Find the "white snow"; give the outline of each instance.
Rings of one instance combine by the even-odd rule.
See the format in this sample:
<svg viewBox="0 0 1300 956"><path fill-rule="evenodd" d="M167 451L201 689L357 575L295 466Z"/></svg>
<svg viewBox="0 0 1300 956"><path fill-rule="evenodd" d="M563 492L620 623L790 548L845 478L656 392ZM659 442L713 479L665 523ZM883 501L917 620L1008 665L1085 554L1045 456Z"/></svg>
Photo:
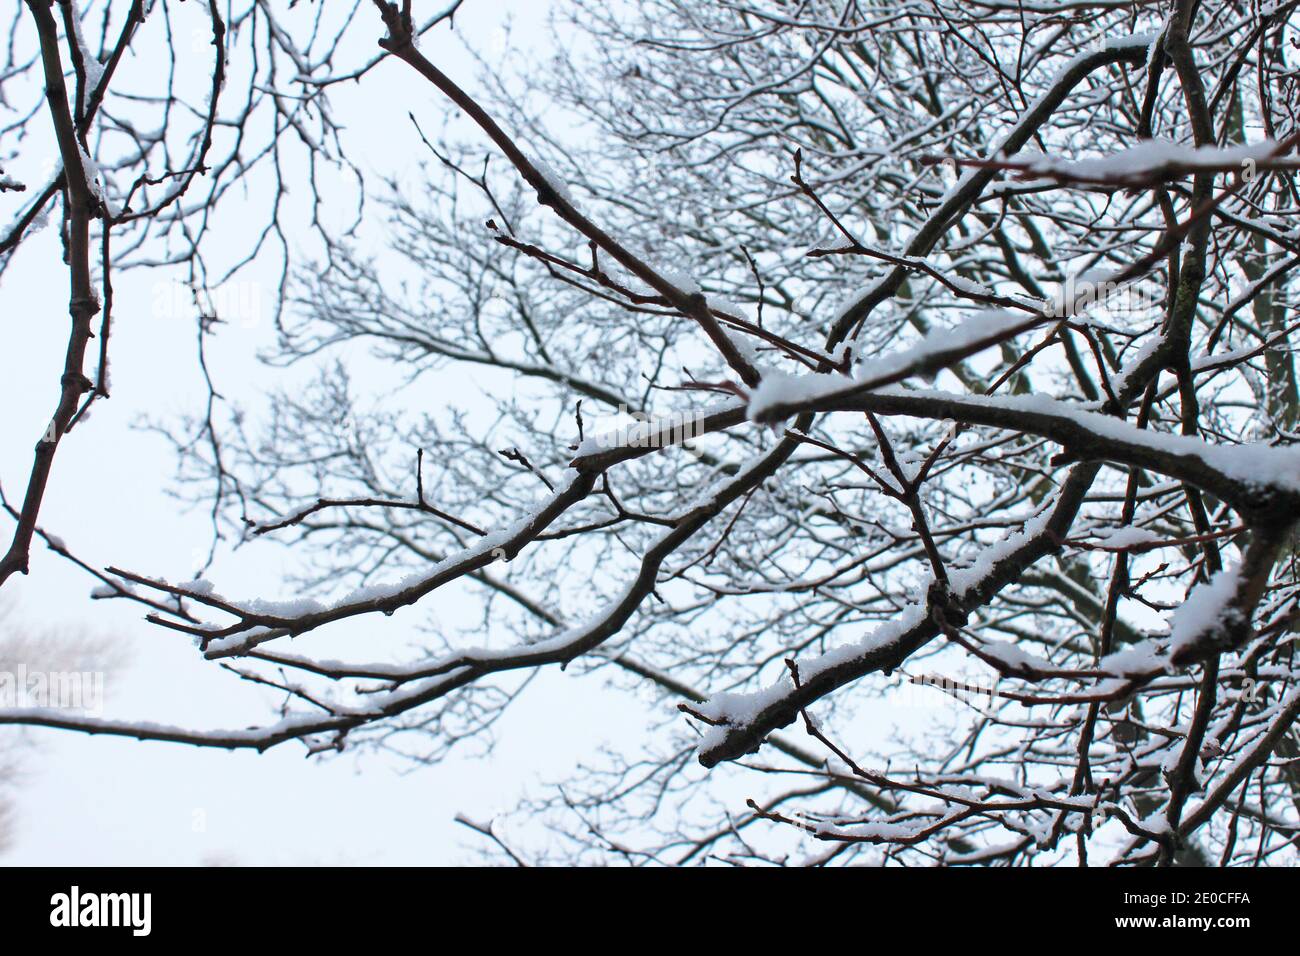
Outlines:
<svg viewBox="0 0 1300 956"><path fill-rule="evenodd" d="M1118 550L1143 545L1155 543L1163 540L1160 535L1148 529L1128 526L1122 528L1110 529L1103 529L1097 533L1097 545L1104 548Z"/></svg>
<svg viewBox="0 0 1300 956"><path fill-rule="evenodd" d="M791 404L827 400L927 369L930 364L949 354L964 355L979 347L997 344L1038 324L1040 317L1016 311L992 309L973 313L956 327L933 330L914 345L886 355L861 361L852 378L838 373L794 375L770 373L751 394L748 417L756 421L763 420L774 409Z"/></svg>
<svg viewBox="0 0 1300 956"><path fill-rule="evenodd" d="M1235 444L1213 444L1191 436L1141 429L1126 421L1043 395L1001 396L976 396L938 391L890 387L878 389L880 393L982 405L995 408L1060 418L1082 427L1098 438L1132 446L1145 446L1172 456L1198 458L1205 466L1231 481L1255 487L1274 487L1290 493L1300 493L1300 446L1272 446L1259 442Z"/></svg>
<svg viewBox="0 0 1300 956"><path fill-rule="evenodd" d="M1142 364L1158 349L1165 343L1165 337L1161 335L1156 335L1146 342L1134 352L1129 353L1126 361L1119 371L1111 379L1112 390L1118 394L1123 390L1130 376L1140 368Z"/></svg>
<svg viewBox="0 0 1300 956"><path fill-rule="evenodd" d="M1072 180L1101 183L1143 182L1156 174L1210 169L1239 168L1270 158L1279 144L1267 139L1252 143L1223 147L1195 147L1161 139L1153 139L1112 154L1079 160L1068 160L1039 153L1018 153L1008 158L1008 162L1022 164L1027 175L1054 176Z"/></svg>
<svg viewBox="0 0 1300 956"><path fill-rule="evenodd" d="M576 210L581 211L567 183L544 159L534 155L528 157L529 161L542 177L548 186L561 198Z"/></svg>
<svg viewBox="0 0 1300 956"><path fill-rule="evenodd" d="M117 213L108 197L104 188L102 175L97 163L78 142L77 147L84 172L87 189L93 197L103 204L110 217L115 216Z"/></svg>
<svg viewBox="0 0 1300 956"><path fill-rule="evenodd" d="M103 76L104 68L87 43L83 34L81 21L82 17L75 0L71 0L71 14L70 19L73 26L74 38L77 45L82 59L87 93L87 97L97 89Z"/></svg>
<svg viewBox="0 0 1300 956"><path fill-rule="evenodd" d="M655 268L661 277L669 282L686 295L694 295L702 290L697 280L688 274L674 268L662 265L656 265Z"/></svg>
<svg viewBox="0 0 1300 956"><path fill-rule="evenodd" d="M980 650L997 661L1009 670L1022 672L1037 671L1050 671L1054 668L1050 661L1027 652L1014 643L1002 641L990 641L980 646Z"/></svg>
<svg viewBox="0 0 1300 956"><path fill-rule="evenodd" d="M856 388L858 384L854 378L837 373L824 374L796 375L773 371L765 375L758 386L752 391L748 407L748 415L751 420L761 420L772 408L819 400L825 396Z"/></svg>
<svg viewBox="0 0 1300 956"><path fill-rule="evenodd" d="M1195 586L1182 604L1172 614L1170 620L1170 637L1172 648L1177 649L1195 644L1207 636L1233 623L1239 612L1230 605L1241 584L1239 564L1222 569L1208 581Z"/></svg>
<svg viewBox="0 0 1300 956"><path fill-rule="evenodd" d="M1099 663L1099 669L1105 673L1112 674L1118 677L1149 675L1167 669L1169 665L1166 645L1162 640L1148 639L1103 657Z"/></svg>
<svg viewBox="0 0 1300 956"><path fill-rule="evenodd" d="M615 428L585 437L574 452L574 460L618 448L657 448L702 436L708 417L743 407L743 400L733 398L695 410L671 413L647 419L629 415L624 423Z"/></svg>
<svg viewBox="0 0 1300 956"><path fill-rule="evenodd" d="M1029 540L1042 532L1051 517L1051 508L1046 508L1026 521L1020 530L1011 533L993 545L981 549L973 564L969 568L950 570L949 575L950 588L956 597L965 597L985 581L998 562L1011 555Z"/></svg>

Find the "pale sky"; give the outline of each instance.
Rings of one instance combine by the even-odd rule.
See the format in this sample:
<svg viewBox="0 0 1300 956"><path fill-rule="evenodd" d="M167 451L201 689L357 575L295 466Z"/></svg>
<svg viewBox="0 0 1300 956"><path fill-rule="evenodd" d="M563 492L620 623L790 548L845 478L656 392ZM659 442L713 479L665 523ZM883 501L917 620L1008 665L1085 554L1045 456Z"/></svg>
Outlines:
<svg viewBox="0 0 1300 956"><path fill-rule="evenodd" d="M195 864L200 862L422 864L468 861L481 841L451 821L458 811L480 820L512 805L530 781L561 779L613 733L643 730L654 714L625 696L601 688L599 678L583 679L551 668L539 676L498 727L499 746L490 756L454 756L438 766L418 769L372 753L308 761L296 742L259 755L28 730L39 746L19 787L16 845L0 862L11 864ZM156 317L159 275L137 272L116 275L111 398L61 444L41 523L88 561L181 580L196 570L195 554L206 552L208 524L202 512L181 513L166 493L175 465L162 439L132 426L145 415L167 420L202 407L191 316ZM94 580L37 544L29 578L11 580L5 592L19 622L41 629L83 629L130 649L129 665L108 679L105 714L209 729L273 721L276 696L241 684L201 659L185 638L144 622L139 607L88 599ZM24 247L0 287L0 309L21 347L0 350L0 380L10 400L0 423L0 478L10 496L21 497L32 452L54 403L67 331L67 289L51 228ZM435 92L396 66L376 71L359 87L338 88L336 111L369 147L366 164L385 173L412 169L420 149L404 113L410 108L429 129L445 109ZM455 38L440 28L434 40L440 65L470 87L477 67L466 53L462 37L487 55L502 47L498 29L508 8L517 20L516 44L542 39L545 3L470 2L457 16ZM216 375L250 403L270 377L252 358L269 340L270 301L262 302L263 321L255 328L226 327L213 344ZM222 559L207 575L227 595L279 597L286 553L280 546L259 544ZM409 639L422 612L413 609L380 623ZM328 639L346 646L374 625L333 628Z"/></svg>

